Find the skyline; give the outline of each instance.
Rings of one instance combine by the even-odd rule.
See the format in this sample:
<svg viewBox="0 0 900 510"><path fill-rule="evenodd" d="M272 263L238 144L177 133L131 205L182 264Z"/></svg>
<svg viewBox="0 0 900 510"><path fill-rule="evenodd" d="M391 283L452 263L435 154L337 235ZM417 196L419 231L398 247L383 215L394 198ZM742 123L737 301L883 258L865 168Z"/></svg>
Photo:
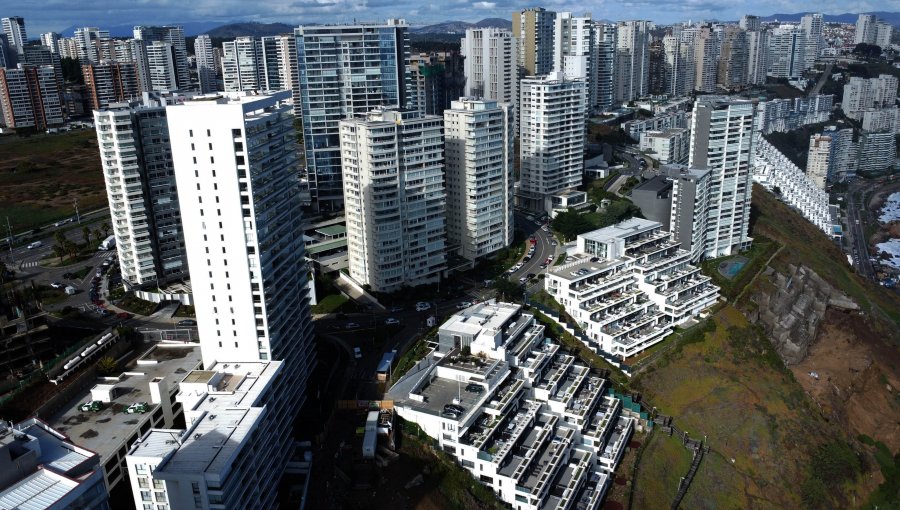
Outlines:
<svg viewBox="0 0 900 510"><path fill-rule="evenodd" d="M540 4L518 0L469 1L459 0L437 3L423 3L407 0L406 4L385 0L302 0L292 1L266 0L250 3L234 0L200 0L187 4L170 0L129 4L100 0L86 8L61 0L50 0L44 3L22 5L4 15L25 17L30 38L34 39L38 34L52 31L61 32L74 26L101 26L178 24L202 22L249 22L301 24L373 21L402 17L414 26L450 21L476 21L491 17L510 19L512 12ZM692 20L738 20L744 13L766 16L778 13L796 13L810 11L809 2L766 0L751 6L716 0L686 0L673 8L661 0L645 0L611 3L602 1L583 4L567 0L556 0L542 5L549 10L580 13L589 12L594 18L611 20L644 19L663 24ZM834 0L826 0L815 5L822 14L843 14L849 12L900 11L900 0L881 2L865 1L857 2L852 10L845 3Z"/></svg>

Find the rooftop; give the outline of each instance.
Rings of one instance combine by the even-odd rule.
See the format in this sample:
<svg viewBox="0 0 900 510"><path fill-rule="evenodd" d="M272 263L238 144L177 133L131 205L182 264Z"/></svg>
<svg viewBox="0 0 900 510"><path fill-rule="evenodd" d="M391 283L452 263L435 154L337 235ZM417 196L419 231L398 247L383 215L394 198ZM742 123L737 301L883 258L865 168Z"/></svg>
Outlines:
<svg viewBox="0 0 900 510"><path fill-rule="evenodd" d="M4 509L27 510L43 510L52 507L79 486L79 482L54 473L46 469L39 470L0 493L0 508Z"/></svg>
<svg viewBox="0 0 900 510"><path fill-rule="evenodd" d="M553 275L568 280L580 279L585 277L614 267L623 264L623 259L606 260L581 254L574 256L575 260L557 267L559 267L549 272Z"/></svg>
<svg viewBox="0 0 900 510"><path fill-rule="evenodd" d="M636 192L645 191L655 193L672 188L672 183L666 176L657 175L634 188L632 192Z"/></svg>
<svg viewBox="0 0 900 510"><path fill-rule="evenodd" d="M607 243L617 239L623 239L640 233L652 228L659 227L661 223L641 218L631 218L614 225L589 232L578 236L587 239L603 243Z"/></svg>
<svg viewBox="0 0 900 510"><path fill-rule="evenodd" d="M157 345L135 362L131 363L116 381L106 381L116 388L113 400L97 412L83 412L78 409L81 404L93 400L89 389L63 406L62 411L48 421L55 429L66 434L79 445L95 452L105 461L119 449L123 441L140 436L138 429L143 422L149 419L158 406L151 403L150 382L157 378L164 378L170 389L179 382L183 377L200 364L200 346L167 346ZM148 402L151 408L144 414L125 414L124 409L135 402ZM166 358L160 362L153 358Z"/></svg>
<svg viewBox="0 0 900 510"><path fill-rule="evenodd" d="M463 310L451 316L439 329L443 332L452 332L469 334L476 337L483 333L492 336L496 334L513 316L520 312L522 306L508 303L492 303L481 303Z"/></svg>

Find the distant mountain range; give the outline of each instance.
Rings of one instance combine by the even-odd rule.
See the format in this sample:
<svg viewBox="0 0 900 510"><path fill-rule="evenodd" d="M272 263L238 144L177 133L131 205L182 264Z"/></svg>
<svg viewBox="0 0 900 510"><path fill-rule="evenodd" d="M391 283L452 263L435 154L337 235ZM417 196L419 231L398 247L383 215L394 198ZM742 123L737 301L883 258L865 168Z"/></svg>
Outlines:
<svg viewBox="0 0 900 510"><path fill-rule="evenodd" d="M282 23L264 23L249 22L245 23L234 23L222 26L204 32L214 38L223 38L228 39L243 36L264 37L288 33L292 33L295 26Z"/></svg>
<svg viewBox="0 0 900 510"><path fill-rule="evenodd" d="M497 28L512 29L512 24L510 20L499 18L487 18L475 23L471 23L462 21L449 21L422 27L411 28L411 32L415 34L464 34L468 28Z"/></svg>
<svg viewBox="0 0 900 510"><path fill-rule="evenodd" d="M785 14L776 14L759 17L763 21L772 21L799 22L804 15L809 14L809 12L801 12L803 13ZM855 23L858 18L858 13L845 13L843 14L833 15L825 14L823 18L825 22L836 23ZM889 12L880 11L876 12L863 13L865 14L873 14L878 18L886 21L892 25L900 27L900 12Z"/></svg>

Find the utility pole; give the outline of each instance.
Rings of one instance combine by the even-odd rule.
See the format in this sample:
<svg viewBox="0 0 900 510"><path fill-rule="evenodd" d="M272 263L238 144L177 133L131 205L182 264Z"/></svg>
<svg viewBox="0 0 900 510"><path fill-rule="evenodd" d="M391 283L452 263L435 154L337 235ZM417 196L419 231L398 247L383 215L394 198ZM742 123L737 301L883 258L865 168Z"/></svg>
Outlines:
<svg viewBox="0 0 900 510"><path fill-rule="evenodd" d="M8 233L8 241L9 247L10 257L12 257L13 245L13 237L9 220L9 216L6 216L6 222Z"/></svg>
<svg viewBox="0 0 900 510"><path fill-rule="evenodd" d="M78 199L76 196L74 199L74 205L76 216L76 220L79 225L80 223L80 217L78 209Z"/></svg>

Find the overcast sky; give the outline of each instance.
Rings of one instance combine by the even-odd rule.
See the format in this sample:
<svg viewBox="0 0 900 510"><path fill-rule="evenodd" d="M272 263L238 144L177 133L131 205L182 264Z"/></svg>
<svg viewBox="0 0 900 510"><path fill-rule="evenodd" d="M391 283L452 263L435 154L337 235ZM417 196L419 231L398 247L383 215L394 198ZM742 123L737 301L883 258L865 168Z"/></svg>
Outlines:
<svg viewBox="0 0 900 510"><path fill-rule="evenodd" d="M44 31L60 31L72 25L105 27L118 25L180 23L203 21L235 21L281 22L290 24L350 22L354 20L381 20L391 17L404 17L414 26L452 20L475 21L488 17L510 18L513 11L538 5L553 11L590 12L595 19L648 19L661 23L708 19L735 20L747 13L762 15L802 12L815 9L830 14L873 11L900 11L900 0L861 1L823 0L815 2L791 0L762 0L754 2L726 0L642 0L617 2L600 0L581 2L569 0L549 0L539 3L516 0L485 0L475 1L453 0L136 0L0 0L0 16L24 16L29 37L34 38Z"/></svg>

